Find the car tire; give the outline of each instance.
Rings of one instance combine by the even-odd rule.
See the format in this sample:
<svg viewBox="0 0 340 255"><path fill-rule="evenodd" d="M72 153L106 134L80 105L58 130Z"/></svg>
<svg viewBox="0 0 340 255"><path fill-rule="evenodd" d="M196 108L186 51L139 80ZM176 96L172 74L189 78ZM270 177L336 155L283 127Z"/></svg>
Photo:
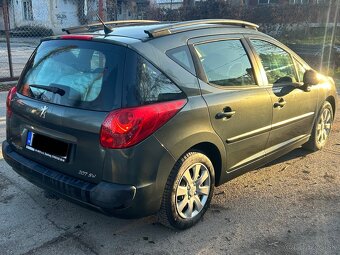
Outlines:
<svg viewBox="0 0 340 255"><path fill-rule="evenodd" d="M334 114L333 116L333 109L331 105L327 100L323 105L315 122L312 131L310 138L307 143L303 144L303 148L312 151L317 151L322 149L325 145L327 141L332 127Z"/></svg>
<svg viewBox="0 0 340 255"><path fill-rule="evenodd" d="M199 152L191 151L183 155L177 162L173 168L167 181L164 192L162 201L161 208L158 214L158 219L160 223L171 228L182 229L186 229L191 227L199 221L205 213L209 206L212 198L215 184L215 179L214 168L209 158L205 155Z"/></svg>

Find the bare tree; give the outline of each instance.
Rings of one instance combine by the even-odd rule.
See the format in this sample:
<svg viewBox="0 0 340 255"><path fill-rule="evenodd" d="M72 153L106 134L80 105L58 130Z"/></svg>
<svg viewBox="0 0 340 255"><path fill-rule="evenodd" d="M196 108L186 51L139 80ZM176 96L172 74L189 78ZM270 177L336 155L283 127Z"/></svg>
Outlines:
<svg viewBox="0 0 340 255"><path fill-rule="evenodd" d="M193 0L183 0L183 7L190 7L194 6L194 2L196 1Z"/></svg>

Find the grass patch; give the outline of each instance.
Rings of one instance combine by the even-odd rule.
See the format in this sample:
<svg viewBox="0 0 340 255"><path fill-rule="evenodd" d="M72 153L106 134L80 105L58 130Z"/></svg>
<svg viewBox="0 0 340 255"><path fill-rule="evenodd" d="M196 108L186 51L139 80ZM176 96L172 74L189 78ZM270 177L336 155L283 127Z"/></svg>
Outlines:
<svg viewBox="0 0 340 255"><path fill-rule="evenodd" d="M339 92L340 88L340 67L337 67L334 72L333 78L334 78L336 86Z"/></svg>
<svg viewBox="0 0 340 255"><path fill-rule="evenodd" d="M301 28L301 27L293 30L287 31L283 31L280 37L281 41L285 42L286 43L293 43L307 45L329 45L333 42L332 41L333 28L328 28L326 32L324 27L317 27ZM335 32L335 44L340 44L340 36L338 36L340 28L339 26ZM326 38L325 35L325 31L326 33Z"/></svg>
<svg viewBox="0 0 340 255"><path fill-rule="evenodd" d="M301 38L296 38L293 36L286 36L278 38L278 40L286 44L291 43L301 44L306 45L323 45L324 43L324 36L316 36ZM331 43L331 38L329 37L327 37L325 41L325 45L330 45ZM340 37L336 37L335 42L335 44L340 44Z"/></svg>
<svg viewBox="0 0 340 255"><path fill-rule="evenodd" d="M334 78L336 79L340 79L340 67L339 67L335 70L334 74Z"/></svg>
<svg viewBox="0 0 340 255"><path fill-rule="evenodd" d="M313 45L318 44L323 44L325 43L327 45L331 44L331 40L327 38L326 39L325 41L324 40L324 38L320 36L321 37L314 37L299 39L292 39L291 43L304 44L309 44ZM340 44L340 39L337 38L335 41L335 44Z"/></svg>

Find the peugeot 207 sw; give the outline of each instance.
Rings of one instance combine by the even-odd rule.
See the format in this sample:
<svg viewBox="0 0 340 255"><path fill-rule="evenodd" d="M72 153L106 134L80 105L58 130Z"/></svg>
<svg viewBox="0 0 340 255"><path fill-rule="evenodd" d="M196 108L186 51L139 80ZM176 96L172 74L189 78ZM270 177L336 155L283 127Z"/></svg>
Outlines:
<svg viewBox="0 0 340 255"><path fill-rule="evenodd" d="M64 29L68 34L44 39L34 52L25 67L16 87L10 90L7 100L7 140L2 143L3 157L15 171L36 185L67 199L121 217L140 217L157 213L160 221L166 225L181 229L190 227L199 221L209 206L215 187L247 171L258 167L300 146L313 151L323 149L330 133L337 101L334 81L330 77L322 76L308 66L300 57L276 40L258 31L256 25L248 22L233 20L200 20L187 22L165 23L153 21L138 21L110 22L104 25L104 30L99 24Z"/></svg>

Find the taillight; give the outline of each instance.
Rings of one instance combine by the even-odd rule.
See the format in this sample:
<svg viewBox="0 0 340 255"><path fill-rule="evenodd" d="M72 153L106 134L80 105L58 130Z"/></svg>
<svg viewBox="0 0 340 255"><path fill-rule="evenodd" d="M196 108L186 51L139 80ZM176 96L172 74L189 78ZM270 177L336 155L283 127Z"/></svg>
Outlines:
<svg viewBox="0 0 340 255"><path fill-rule="evenodd" d="M7 116L10 117L12 113L11 106L10 104L12 100L14 95L17 91L17 88L16 87L12 87L9 91L7 96L6 103L7 112Z"/></svg>
<svg viewBox="0 0 340 255"><path fill-rule="evenodd" d="M140 142L149 136L171 119L179 110L183 108L187 101L184 98L183 100L179 100L137 107L121 109L113 111L108 115L102 125L100 135L100 142L103 147L107 148L118 149L130 147Z"/></svg>

